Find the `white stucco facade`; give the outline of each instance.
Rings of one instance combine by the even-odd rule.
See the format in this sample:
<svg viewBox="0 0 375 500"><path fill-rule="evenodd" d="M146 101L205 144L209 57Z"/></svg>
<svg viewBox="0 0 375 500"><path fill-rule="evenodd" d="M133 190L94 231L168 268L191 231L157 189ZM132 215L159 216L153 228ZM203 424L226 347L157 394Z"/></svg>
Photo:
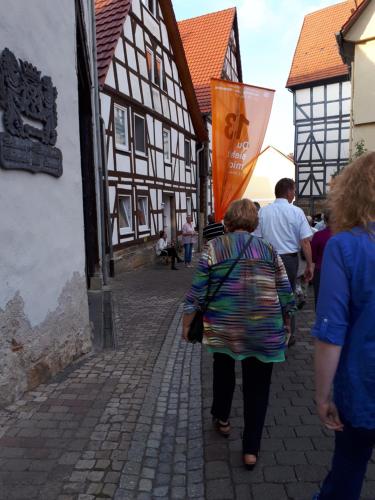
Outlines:
<svg viewBox="0 0 375 500"><path fill-rule="evenodd" d="M85 261L78 105L78 92L76 66L76 34L74 2L67 0L52 2L48 0L3 0L0 24L0 51L8 47L18 59L25 60L37 67L41 74L50 76L58 92L57 101L58 122L56 147L61 150L63 157L63 174L60 178L20 171L0 169L0 232L1 236L0 255L0 406L63 367L76 357L90 349L90 334L85 276ZM2 131L2 113L0 109L0 127Z"/></svg>
<svg viewBox="0 0 375 500"><path fill-rule="evenodd" d="M367 151L375 151L375 91L374 87L375 81L375 73L374 69L375 59L375 2L371 0L344 37L345 43L353 46L353 52L351 56L352 69L351 73L352 83L352 99L351 142L350 147L352 157L356 152L356 145L362 142Z"/></svg>

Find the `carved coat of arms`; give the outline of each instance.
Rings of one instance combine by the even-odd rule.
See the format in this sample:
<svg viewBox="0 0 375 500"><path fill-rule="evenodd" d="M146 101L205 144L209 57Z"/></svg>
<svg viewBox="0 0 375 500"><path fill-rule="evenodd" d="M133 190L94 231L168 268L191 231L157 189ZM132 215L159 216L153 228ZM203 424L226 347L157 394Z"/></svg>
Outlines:
<svg viewBox="0 0 375 500"><path fill-rule="evenodd" d="M0 166L6 169L26 170L35 173L45 173L57 177L62 176L62 152L55 147L57 136L57 115L56 106L57 90L53 85L50 77L44 76L30 63L17 59L9 49L5 48L0 57L0 107L3 111L3 123L5 131L0 133Z"/></svg>

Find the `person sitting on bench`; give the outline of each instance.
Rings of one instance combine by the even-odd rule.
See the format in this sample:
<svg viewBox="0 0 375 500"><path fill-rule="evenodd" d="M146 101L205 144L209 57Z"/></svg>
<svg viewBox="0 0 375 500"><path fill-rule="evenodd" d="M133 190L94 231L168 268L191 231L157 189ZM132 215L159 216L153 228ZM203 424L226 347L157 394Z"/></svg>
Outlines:
<svg viewBox="0 0 375 500"><path fill-rule="evenodd" d="M183 261L179 258L175 247L167 242L167 235L165 231L160 231L159 235L159 239L156 245L156 254L159 256L167 256L171 257L171 270L177 270L175 263L177 258L177 262L181 262Z"/></svg>

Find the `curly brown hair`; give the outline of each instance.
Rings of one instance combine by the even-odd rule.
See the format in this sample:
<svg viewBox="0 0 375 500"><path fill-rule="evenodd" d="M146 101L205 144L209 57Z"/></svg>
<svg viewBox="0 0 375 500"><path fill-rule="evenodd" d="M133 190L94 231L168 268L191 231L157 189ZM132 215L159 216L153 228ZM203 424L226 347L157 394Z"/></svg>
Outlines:
<svg viewBox="0 0 375 500"><path fill-rule="evenodd" d="M375 152L371 152L360 157L353 162L347 167L337 176L333 179L328 197L328 206L331 213L330 222L334 232L349 230L357 226L370 230L369 224L375 221Z"/></svg>
<svg viewBox="0 0 375 500"><path fill-rule="evenodd" d="M236 230L244 230L249 232L253 232L256 228L258 224L258 212L255 205L251 200L247 199L240 199L232 202L228 208L225 214L224 219L224 223L228 231L232 232Z"/></svg>

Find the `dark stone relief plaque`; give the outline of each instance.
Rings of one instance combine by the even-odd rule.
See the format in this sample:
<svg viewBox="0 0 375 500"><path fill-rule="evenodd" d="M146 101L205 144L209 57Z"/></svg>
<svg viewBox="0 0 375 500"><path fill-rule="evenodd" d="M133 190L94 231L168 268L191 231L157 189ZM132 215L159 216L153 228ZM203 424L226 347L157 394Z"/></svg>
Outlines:
<svg viewBox="0 0 375 500"><path fill-rule="evenodd" d="M53 85L50 77L44 76L32 65L25 61L17 60L12 52L6 48L0 55L0 106L3 110L3 123L5 132L0 133L0 166L6 169L19 170L24 170L34 173L45 173L59 178L63 172L61 151L55 147L57 136L57 115L56 106L57 90Z"/></svg>

